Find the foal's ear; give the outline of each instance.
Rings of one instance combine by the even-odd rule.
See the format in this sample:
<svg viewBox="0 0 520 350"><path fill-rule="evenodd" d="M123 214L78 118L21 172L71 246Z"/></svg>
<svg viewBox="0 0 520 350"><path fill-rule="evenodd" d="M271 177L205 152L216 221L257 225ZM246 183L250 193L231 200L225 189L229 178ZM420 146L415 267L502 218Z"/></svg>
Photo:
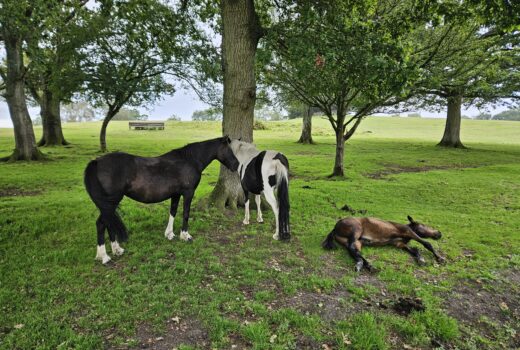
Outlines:
<svg viewBox="0 0 520 350"><path fill-rule="evenodd" d="M414 221L412 217L408 215L407 217L410 223L414 223Z"/></svg>

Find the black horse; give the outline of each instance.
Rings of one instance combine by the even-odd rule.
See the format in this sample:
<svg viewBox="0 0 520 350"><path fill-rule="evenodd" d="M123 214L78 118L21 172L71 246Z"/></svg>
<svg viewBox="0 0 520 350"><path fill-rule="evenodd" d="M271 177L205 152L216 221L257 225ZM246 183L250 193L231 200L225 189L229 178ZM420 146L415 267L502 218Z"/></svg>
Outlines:
<svg viewBox="0 0 520 350"><path fill-rule="evenodd" d="M181 233L181 239L191 242L192 238L188 233L188 222L191 202L195 191L200 181L202 171L216 158L231 171L236 171L239 163L230 147L230 137L224 137L190 144L157 157L141 157L119 152L110 153L90 162L85 169L84 180L86 189L92 200L100 211L100 215L96 222L98 242L96 259L104 264L110 261L105 248L105 229L108 229L113 254L120 255L125 251L117 244L128 239L127 229L116 212L117 207L125 195L137 201L145 203L156 203L171 198L170 217L165 235L170 240L174 238L173 229L173 222L181 196L183 196L183 221Z"/></svg>

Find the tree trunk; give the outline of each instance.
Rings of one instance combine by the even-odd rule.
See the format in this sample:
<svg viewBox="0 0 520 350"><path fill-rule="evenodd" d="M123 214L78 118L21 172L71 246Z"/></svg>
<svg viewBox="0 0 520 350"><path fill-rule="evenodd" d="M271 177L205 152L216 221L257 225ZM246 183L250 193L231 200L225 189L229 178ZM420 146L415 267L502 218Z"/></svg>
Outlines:
<svg viewBox="0 0 520 350"><path fill-rule="evenodd" d="M465 148L460 139L461 115L462 96L452 96L448 98L448 103L447 116L444 133L442 140L439 142L438 146L450 147L459 148Z"/></svg>
<svg viewBox="0 0 520 350"><path fill-rule="evenodd" d="M106 133L107 127L110 121L117 113L117 111L112 111L114 110L109 109L106 114L105 118L104 118L100 132L100 151L104 153L108 151L106 143Z"/></svg>
<svg viewBox="0 0 520 350"><path fill-rule="evenodd" d="M22 49L22 42L21 38L11 36L4 30L4 44L6 52L6 66L7 64L5 98L8 105L10 116L14 127L15 145L15 149L11 156L1 159L10 161L23 160L38 160L43 158L43 154L38 149L36 143L31 119L27 108L25 92L24 73Z"/></svg>
<svg viewBox="0 0 520 350"><path fill-rule="evenodd" d="M40 113L42 120L43 135L38 144L38 146L59 146L68 144L63 135L61 122L60 107L60 101L51 91L45 90L40 99L40 105L41 109Z"/></svg>
<svg viewBox="0 0 520 350"><path fill-rule="evenodd" d="M333 171L331 178L336 176L343 177L344 175L344 150L345 146L344 133L344 128L342 124L338 123L338 127L336 131L336 140L335 161Z"/></svg>
<svg viewBox="0 0 520 350"><path fill-rule="evenodd" d="M233 138L241 138L245 141L252 142L253 138L254 109L256 98L255 63L255 55L259 39L262 35L262 30L254 6L254 0L222 0L220 7L222 23L222 62L224 93L223 100L223 134ZM227 205L232 208L236 208L238 201L243 202L243 195L238 174L230 171L221 164L219 179L210 197L210 202L221 208Z"/></svg>
<svg viewBox="0 0 520 350"><path fill-rule="evenodd" d="M314 142L312 138L312 108L309 106L307 106L303 116L303 119L302 130L300 138L297 143L308 144L314 144Z"/></svg>

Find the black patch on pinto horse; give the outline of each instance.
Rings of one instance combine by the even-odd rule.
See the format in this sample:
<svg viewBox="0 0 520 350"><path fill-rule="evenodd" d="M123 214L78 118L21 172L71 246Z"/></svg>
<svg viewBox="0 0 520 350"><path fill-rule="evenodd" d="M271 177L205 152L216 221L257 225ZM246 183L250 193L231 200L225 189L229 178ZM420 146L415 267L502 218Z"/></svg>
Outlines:
<svg viewBox="0 0 520 350"><path fill-rule="evenodd" d="M242 186L245 192L249 192L259 195L263 190L262 164L266 153L266 151L262 151L255 157L250 161L245 170L245 172L241 181Z"/></svg>

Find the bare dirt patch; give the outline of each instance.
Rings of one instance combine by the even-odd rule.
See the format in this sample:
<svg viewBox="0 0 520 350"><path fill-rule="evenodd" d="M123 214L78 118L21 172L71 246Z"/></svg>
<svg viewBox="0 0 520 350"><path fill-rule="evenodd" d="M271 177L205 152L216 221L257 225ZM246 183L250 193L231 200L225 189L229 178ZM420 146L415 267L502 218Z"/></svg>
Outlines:
<svg viewBox="0 0 520 350"><path fill-rule="evenodd" d="M26 190L18 188L11 187L9 188L0 188L0 198L3 197L18 197L31 196L35 196L40 194L43 192L40 190Z"/></svg>
<svg viewBox="0 0 520 350"><path fill-rule="evenodd" d="M501 279L493 282L487 285L478 281L468 281L458 284L448 295L444 296L444 305L449 315L453 317L466 326L478 331L479 334L491 340L496 340L497 334L507 326L518 331L512 333L506 348L520 348L520 333L517 328L520 326L520 285L517 283L520 278L520 270L509 270L503 274Z"/></svg>
<svg viewBox="0 0 520 350"><path fill-rule="evenodd" d="M367 173L363 175L367 177L373 179L384 179L391 175L403 173L412 173L425 172L437 170L442 170L453 169L458 170L471 168L475 168L478 166L470 166L448 165L434 165L412 166L405 166L397 164L384 164L385 168L381 170L371 173Z"/></svg>
<svg viewBox="0 0 520 350"><path fill-rule="evenodd" d="M207 331L203 326L201 322L193 318L178 319L173 318L167 322L167 331L159 334L153 330L150 324L142 324L138 326L136 335L139 345L132 349L145 349L170 350L178 347L182 345L195 347L207 350L210 346L209 336Z"/></svg>

